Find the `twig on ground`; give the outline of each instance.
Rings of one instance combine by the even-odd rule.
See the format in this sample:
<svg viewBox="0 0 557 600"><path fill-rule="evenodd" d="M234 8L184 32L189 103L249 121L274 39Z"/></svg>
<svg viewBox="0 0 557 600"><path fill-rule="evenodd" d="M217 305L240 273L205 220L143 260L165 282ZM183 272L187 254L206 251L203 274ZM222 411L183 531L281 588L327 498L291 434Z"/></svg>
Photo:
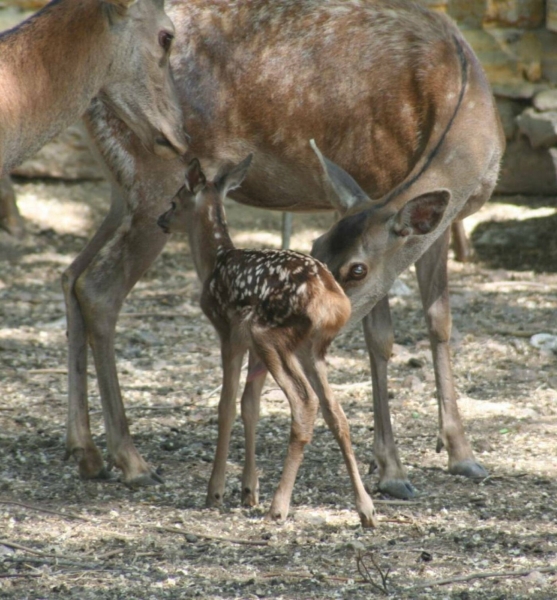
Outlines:
<svg viewBox="0 0 557 600"><path fill-rule="evenodd" d="M162 318L193 317L185 312L155 312L130 312L120 313L120 318L147 318L151 317Z"/></svg>
<svg viewBox="0 0 557 600"><path fill-rule="evenodd" d="M283 571L265 573L262 577L266 579L273 578L288 578L286 577L298 578L321 579L329 581L334 581L344 583L351 581L351 578L337 576L333 576L322 574L308 573L306 572L302 573ZM354 583L359 584L367 583L367 581L363 579L359 580L354 580Z"/></svg>
<svg viewBox="0 0 557 600"><path fill-rule="evenodd" d="M356 555L357 568L359 573L363 578L365 582L370 584L374 588L386 595L389 595L387 584L388 577L391 569L389 566L385 573L375 559L373 553L369 552L368 553L358 552ZM377 584L373 579L369 569L365 563L364 558L369 558L371 561L373 566L380 576L381 581L381 585Z"/></svg>
<svg viewBox="0 0 557 600"><path fill-rule="evenodd" d="M526 569L513 571L485 572L481 572L471 573L467 575L456 576L447 578L427 581L416 585L406 591L450 584L469 581L475 579L498 578L503 578L522 577L527 576L534 572L547 573L557 573L557 565L552 566Z"/></svg>
<svg viewBox="0 0 557 600"><path fill-rule="evenodd" d="M16 574L0 574L0 578L35 578L43 576L41 574L27 573L18 573Z"/></svg>
<svg viewBox="0 0 557 600"><path fill-rule="evenodd" d="M17 501L12 501L0 500L0 504L7 505L12 505L21 507L27 509L54 515L80 520L87 522L90 522L90 519L79 515L75 513L69 512L65 513L49 509L27 504Z"/></svg>
<svg viewBox="0 0 557 600"><path fill-rule="evenodd" d="M56 566L73 566L78 567L84 570L97 570L103 567L102 565L85 563L75 560L55 557L52 555L48 556L28 557L4 557L2 561L17 564L25 563L46 564Z"/></svg>
<svg viewBox="0 0 557 600"><path fill-rule="evenodd" d="M214 541L221 541L235 544L259 546L268 546L268 541L258 541L224 537L190 532L179 528L163 526L165 527L157 527L157 529L171 533L176 533L184 535L194 535L197 537Z"/></svg>
<svg viewBox="0 0 557 600"><path fill-rule="evenodd" d="M39 369L31 369L27 370L27 374L33 375L40 374L55 374L66 375L68 372L67 368L43 368Z"/></svg>

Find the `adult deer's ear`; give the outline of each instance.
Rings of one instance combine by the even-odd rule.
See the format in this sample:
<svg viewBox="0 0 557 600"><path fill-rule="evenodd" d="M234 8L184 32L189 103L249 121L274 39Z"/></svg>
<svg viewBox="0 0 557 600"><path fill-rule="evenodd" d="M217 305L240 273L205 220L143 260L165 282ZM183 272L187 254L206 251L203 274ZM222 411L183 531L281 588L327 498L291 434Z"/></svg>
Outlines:
<svg viewBox="0 0 557 600"><path fill-rule="evenodd" d="M253 158L253 154L250 153L247 157L238 164L220 171L215 179L215 185L224 197L230 191L239 187L245 178L249 167Z"/></svg>
<svg viewBox="0 0 557 600"><path fill-rule="evenodd" d="M189 192L196 194L204 188L206 184L206 178L202 170L198 158L193 158L188 166L185 177L185 185Z"/></svg>
<svg viewBox="0 0 557 600"><path fill-rule="evenodd" d="M441 221L446 209L451 196L449 190L437 190L419 196L407 202L404 206L395 216L392 230L396 234L403 237L414 235L424 235L433 232Z"/></svg>
<svg viewBox="0 0 557 600"><path fill-rule="evenodd" d="M309 143L317 156L321 165L323 172L323 178L326 184L328 184L333 192L330 199L342 214L353 208L358 204L369 205L372 201L352 177L344 170L339 166L325 157L321 152L312 138Z"/></svg>

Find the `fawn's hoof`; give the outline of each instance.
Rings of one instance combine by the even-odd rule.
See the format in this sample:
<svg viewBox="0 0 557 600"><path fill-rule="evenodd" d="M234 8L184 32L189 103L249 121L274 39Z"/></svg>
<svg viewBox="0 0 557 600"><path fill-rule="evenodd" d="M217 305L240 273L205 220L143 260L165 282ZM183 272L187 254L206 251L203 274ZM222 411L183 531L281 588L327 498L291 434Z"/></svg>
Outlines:
<svg viewBox="0 0 557 600"><path fill-rule="evenodd" d="M280 523L285 521L288 513L279 509L272 508L265 514L265 520Z"/></svg>
<svg viewBox="0 0 557 600"><path fill-rule="evenodd" d="M449 474L463 476L474 479L482 479L488 477L489 475L488 471L479 463L472 459L467 459L450 465L449 470Z"/></svg>

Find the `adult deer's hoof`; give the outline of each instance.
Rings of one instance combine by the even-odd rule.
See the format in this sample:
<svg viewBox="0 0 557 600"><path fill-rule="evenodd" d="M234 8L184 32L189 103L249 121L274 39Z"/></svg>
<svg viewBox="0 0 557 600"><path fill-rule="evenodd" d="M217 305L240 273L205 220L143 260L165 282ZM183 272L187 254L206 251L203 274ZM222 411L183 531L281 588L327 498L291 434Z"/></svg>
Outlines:
<svg viewBox="0 0 557 600"><path fill-rule="evenodd" d="M378 487L381 492L398 499L407 500L417 497L417 491L408 480L393 479L382 482L380 482Z"/></svg>
<svg viewBox="0 0 557 600"><path fill-rule="evenodd" d="M488 471L479 463L472 459L467 459L450 465L449 470L449 474L463 476L475 479L482 479L488 477L489 475Z"/></svg>
<svg viewBox="0 0 557 600"><path fill-rule="evenodd" d="M129 480L125 481L126 486L130 488L135 489L143 487L147 487L159 485L164 483L164 480L154 471L150 471L149 473L145 473L135 477Z"/></svg>
<svg viewBox="0 0 557 600"><path fill-rule="evenodd" d="M207 508L220 508L223 504L223 494L218 492L208 492L206 499L206 504L205 502Z"/></svg>

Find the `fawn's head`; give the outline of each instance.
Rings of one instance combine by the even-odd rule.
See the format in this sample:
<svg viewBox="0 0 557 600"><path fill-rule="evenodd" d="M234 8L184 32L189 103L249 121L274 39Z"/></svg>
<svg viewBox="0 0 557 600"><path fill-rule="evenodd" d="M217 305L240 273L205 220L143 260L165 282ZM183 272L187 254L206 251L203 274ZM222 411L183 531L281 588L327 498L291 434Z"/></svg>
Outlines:
<svg viewBox="0 0 557 600"><path fill-rule="evenodd" d="M157 223L166 233L186 232L191 225L193 219L207 219L212 222L217 219L220 226L226 228L226 223L222 203L228 192L240 186L245 177L253 156L249 154L243 161L236 165L226 166L221 169L213 181L208 181L197 158L192 159L186 170L184 185L180 188L172 200L170 209L158 218Z"/></svg>
<svg viewBox="0 0 557 600"><path fill-rule="evenodd" d="M344 216L329 230L314 241L311 254L322 262L326 264L351 301L354 321L364 316L385 292L378 293L377 283L390 278L394 281L397 271L397 255L404 246L415 243L420 237L434 232L441 222L450 199L450 192L445 189L434 190L411 199L400 208L393 200L382 203L373 202L347 172L323 156L312 139L311 144L321 163L325 179L336 197L337 208Z"/></svg>

